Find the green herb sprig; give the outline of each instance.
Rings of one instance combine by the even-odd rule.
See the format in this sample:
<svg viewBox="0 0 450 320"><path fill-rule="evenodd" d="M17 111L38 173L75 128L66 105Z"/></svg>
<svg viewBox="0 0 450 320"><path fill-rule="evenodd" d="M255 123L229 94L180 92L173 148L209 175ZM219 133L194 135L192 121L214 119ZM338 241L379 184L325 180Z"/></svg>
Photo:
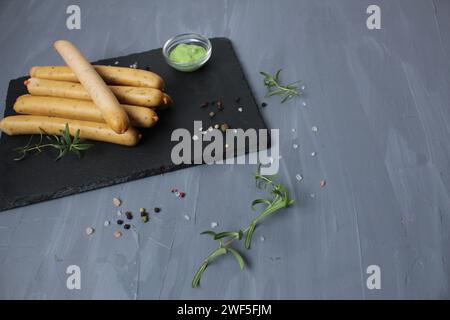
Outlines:
<svg viewBox="0 0 450 320"><path fill-rule="evenodd" d="M199 285L203 273L211 262L220 256L227 254L232 254L238 263L241 270L244 269L246 263L240 252L231 246L235 241L239 241L245 238L244 245L246 249L250 249L254 232L256 227L261 220L273 214L281 209L292 205L295 201L289 198L289 192L285 186L272 180L272 176L265 176L260 174L260 167L258 167L258 171L255 175L255 180L257 188L262 188L268 191L272 197L270 200L266 199L257 199L252 202L251 206L254 211L257 204L262 204L266 206L251 222L248 227L243 230L233 231L226 231L218 233L208 230L200 233L204 235L210 235L214 240L218 241L218 247L205 258L194 276L191 284L194 289Z"/></svg>
<svg viewBox="0 0 450 320"><path fill-rule="evenodd" d="M66 124L65 129L60 131L62 136L54 135L48 135L44 130L40 129L41 133L37 142L33 143L34 136L31 136L28 142L25 146L14 149L15 151L19 153L18 157L13 160L18 161L23 160L29 153L40 154L44 148L53 148L58 150L58 156L54 159L56 161L62 158L71 152L76 154L78 157L82 157L82 152L92 147L94 145L90 144L82 143L83 139L82 141L79 137L81 131L78 129L72 139L70 133L69 126L70 125ZM44 136L48 143L44 144Z"/></svg>
<svg viewBox="0 0 450 320"><path fill-rule="evenodd" d="M264 76L263 82L267 89L266 97L270 97L276 95L282 97L281 103L283 103L295 97L295 96L299 96L303 94L300 90L299 92L298 84L302 82L301 80L283 86L280 82L280 76L282 69L279 69L274 76L271 75L265 72L260 72L260 74Z"/></svg>

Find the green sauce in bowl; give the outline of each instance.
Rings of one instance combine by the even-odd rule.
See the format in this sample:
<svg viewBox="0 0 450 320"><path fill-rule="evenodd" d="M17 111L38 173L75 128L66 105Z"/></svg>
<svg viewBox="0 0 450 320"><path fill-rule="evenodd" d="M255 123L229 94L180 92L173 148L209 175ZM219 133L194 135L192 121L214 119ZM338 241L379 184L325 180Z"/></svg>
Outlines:
<svg viewBox="0 0 450 320"><path fill-rule="evenodd" d="M169 57L172 60L178 63L185 63L194 62L201 59L206 56L206 49L201 46L190 44L180 43L170 52Z"/></svg>

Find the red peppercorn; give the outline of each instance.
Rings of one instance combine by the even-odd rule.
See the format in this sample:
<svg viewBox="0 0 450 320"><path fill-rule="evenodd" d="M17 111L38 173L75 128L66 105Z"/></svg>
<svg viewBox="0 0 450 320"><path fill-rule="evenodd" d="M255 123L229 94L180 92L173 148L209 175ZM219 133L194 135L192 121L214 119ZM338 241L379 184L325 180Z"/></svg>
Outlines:
<svg viewBox="0 0 450 320"><path fill-rule="evenodd" d="M180 192L180 197L183 198L187 195L186 194L185 192Z"/></svg>

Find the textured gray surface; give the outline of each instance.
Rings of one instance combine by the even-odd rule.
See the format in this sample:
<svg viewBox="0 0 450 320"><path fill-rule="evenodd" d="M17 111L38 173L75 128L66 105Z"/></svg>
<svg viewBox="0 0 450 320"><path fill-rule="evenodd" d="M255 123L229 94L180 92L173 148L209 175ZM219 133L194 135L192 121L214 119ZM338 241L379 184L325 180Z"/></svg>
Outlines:
<svg viewBox="0 0 450 320"><path fill-rule="evenodd" d="M285 79L305 79L307 86L307 107L299 99L281 106L272 99L262 113L270 128L280 128L281 178L290 188L298 204L257 228L256 237L265 236L265 242L256 241L253 249L245 255L252 266L240 273L232 258L223 258L205 272L201 288L190 289L190 280L200 261L215 245L198 234L216 220L221 228L233 228L244 225L252 216L248 203L258 196L250 177L255 166L202 166L6 212L0 213L0 298L7 298L328 298L449 298L450 218L450 89L450 1L349 1L192 1L188 6L185 1L77 1L82 10L82 31L69 31L65 28L66 8L72 1L24 1L0 0L0 34L1 54L0 95L4 102L9 79L24 75L31 65L60 63L50 48L52 41L61 38L72 39L91 61L160 47L166 39L175 34L190 31L231 38L256 96L262 99L264 92L258 71L283 68ZM129 232L118 241L111 236L112 228L103 228L102 222L116 213L110 199L120 195L126 208L162 206L162 212L137 233ZM366 9L369 4L379 4L382 9L382 30L372 32L365 27ZM71 264L80 265L82 272L82 289L69 291L65 285L65 268ZM367 290L366 285L366 267L372 263L382 267L381 290ZM173 186L188 191L185 200L177 199L169 191ZM96 226L96 234L87 238L84 230L88 226ZM329 182L323 190L318 186L321 178ZM300 183L295 178L297 172L305 177ZM314 125L320 129L317 134L310 130ZM188 222L183 217L186 213L192 217Z"/></svg>

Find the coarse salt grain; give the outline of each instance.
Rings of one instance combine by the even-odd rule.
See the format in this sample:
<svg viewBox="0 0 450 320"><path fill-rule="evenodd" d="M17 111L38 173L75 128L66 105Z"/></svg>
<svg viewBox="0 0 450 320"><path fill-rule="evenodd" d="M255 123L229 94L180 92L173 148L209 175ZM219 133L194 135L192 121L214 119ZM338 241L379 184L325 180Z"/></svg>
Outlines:
<svg viewBox="0 0 450 320"><path fill-rule="evenodd" d="M110 221L106 220L105 222L104 220L104 226L106 227L110 225Z"/></svg>
<svg viewBox="0 0 450 320"><path fill-rule="evenodd" d="M311 193L310 196L311 198L315 198L315 194L313 193Z"/></svg>
<svg viewBox="0 0 450 320"><path fill-rule="evenodd" d="M260 241L263 242L265 241L265 237L264 236L260 236Z"/></svg>
<svg viewBox="0 0 450 320"><path fill-rule="evenodd" d="M211 228L216 228L218 225L218 223L216 222L212 222L211 224Z"/></svg>
<svg viewBox="0 0 450 320"><path fill-rule="evenodd" d="M188 221L190 220L190 219L189 215L184 215L184 219Z"/></svg>
<svg viewBox="0 0 450 320"><path fill-rule="evenodd" d="M117 216L120 216L118 217L122 216L122 211L120 210L117 211Z"/></svg>
<svg viewBox="0 0 450 320"><path fill-rule="evenodd" d="M122 201L118 198L113 198L113 202L114 206L119 207L122 203Z"/></svg>
<svg viewBox="0 0 450 320"><path fill-rule="evenodd" d="M198 140L199 137L197 135L193 135L192 139L195 141Z"/></svg>
<svg viewBox="0 0 450 320"><path fill-rule="evenodd" d="M291 129L292 132L296 132L296 129L294 128Z"/></svg>
<svg viewBox="0 0 450 320"><path fill-rule="evenodd" d="M297 144L293 144L293 148L296 149L298 148L298 145Z"/></svg>
<svg viewBox="0 0 450 320"><path fill-rule="evenodd" d="M241 108L240 106L238 109L239 112L242 112L243 110L242 106Z"/></svg>
<svg viewBox="0 0 450 320"><path fill-rule="evenodd" d="M311 155L313 157L315 157L317 153L316 152L312 152Z"/></svg>
<svg viewBox="0 0 450 320"><path fill-rule="evenodd" d="M308 104L306 102L302 102L302 105L305 106Z"/></svg>
<svg viewBox="0 0 450 320"><path fill-rule="evenodd" d="M92 227L87 227L86 230L86 234L88 235L92 235L95 231Z"/></svg>
<svg viewBox="0 0 450 320"><path fill-rule="evenodd" d="M297 177L295 178L299 181L303 180L303 179L302 175L298 174L295 176Z"/></svg>
<svg viewBox="0 0 450 320"><path fill-rule="evenodd" d="M316 132L314 133L318 132L318 130L317 126L314 126L311 128L312 132Z"/></svg>

